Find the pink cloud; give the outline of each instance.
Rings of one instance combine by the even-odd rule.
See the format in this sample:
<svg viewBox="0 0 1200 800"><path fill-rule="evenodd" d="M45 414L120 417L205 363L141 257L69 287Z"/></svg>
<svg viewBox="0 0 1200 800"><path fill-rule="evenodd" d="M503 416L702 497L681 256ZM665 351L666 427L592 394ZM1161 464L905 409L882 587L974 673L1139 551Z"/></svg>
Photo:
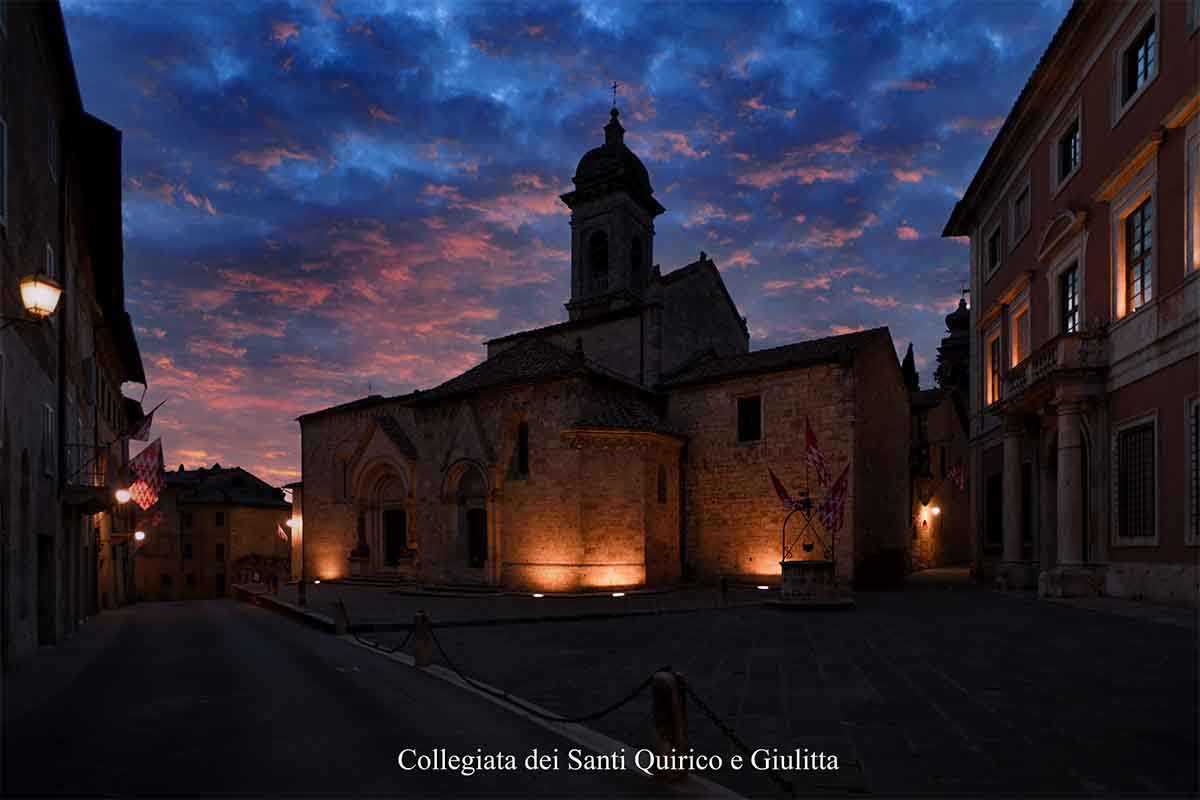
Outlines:
<svg viewBox="0 0 1200 800"><path fill-rule="evenodd" d="M930 80L901 79L887 84L886 89L893 91L920 92L930 91L936 87L935 81Z"/></svg>
<svg viewBox="0 0 1200 800"><path fill-rule="evenodd" d="M368 111L371 117L391 124L395 124L399 122L398 118L389 113L381 107L373 104L369 106Z"/></svg>
<svg viewBox="0 0 1200 800"><path fill-rule="evenodd" d="M868 213L859 224L850 226L836 226L822 221L814 222L803 236L782 246L783 252L792 252L799 249L814 248L827 249L844 247L845 245L862 237L867 229L877 223L878 219L874 213Z"/></svg>
<svg viewBox="0 0 1200 800"><path fill-rule="evenodd" d="M1004 116L981 117L960 116L951 120L947 125L952 132L959 133L975 133L987 136L993 135L1003 124L1005 120Z"/></svg>
<svg viewBox="0 0 1200 800"><path fill-rule="evenodd" d="M722 269L730 269L745 268L759 263L757 259L747 249L740 249L733 252L726 258L719 262Z"/></svg>
<svg viewBox="0 0 1200 800"><path fill-rule="evenodd" d="M852 291L858 299L873 306L880 308L894 308L899 305L899 301L893 296L881 296L873 294L870 290L865 287L859 286L854 286Z"/></svg>
<svg viewBox="0 0 1200 800"><path fill-rule="evenodd" d="M277 21L272 23L272 38L279 44L285 44L289 39L298 37L299 33L299 27L297 23L291 22Z"/></svg>
<svg viewBox="0 0 1200 800"><path fill-rule="evenodd" d="M278 166L285 160L292 160L311 161L315 160L315 156L302 150L279 147L271 147L258 151L241 151L233 156L234 161L266 171Z"/></svg>
<svg viewBox="0 0 1200 800"><path fill-rule="evenodd" d="M921 183L925 177L935 174L935 171L925 168L912 169L908 170L898 168L893 170L893 175L898 181L906 183Z"/></svg>
<svg viewBox="0 0 1200 800"><path fill-rule="evenodd" d="M899 239L907 241L914 241L920 238L919 232L913 227L906 225L901 225L896 228L896 234Z"/></svg>

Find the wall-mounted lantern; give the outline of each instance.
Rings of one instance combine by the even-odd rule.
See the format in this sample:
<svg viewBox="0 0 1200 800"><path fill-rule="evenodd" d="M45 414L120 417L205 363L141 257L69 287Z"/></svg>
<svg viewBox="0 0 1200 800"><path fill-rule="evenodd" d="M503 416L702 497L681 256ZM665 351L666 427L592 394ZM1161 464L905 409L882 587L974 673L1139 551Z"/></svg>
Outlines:
<svg viewBox="0 0 1200 800"><path fill-rule="evenodd" d="M3 321L2 328L14 323L34 324L45 320L56 311L62 294L62 286L44 274L38 273L27 275L20 279L19 286L22 303L28 315L27 317L0 317Z"/></svg>

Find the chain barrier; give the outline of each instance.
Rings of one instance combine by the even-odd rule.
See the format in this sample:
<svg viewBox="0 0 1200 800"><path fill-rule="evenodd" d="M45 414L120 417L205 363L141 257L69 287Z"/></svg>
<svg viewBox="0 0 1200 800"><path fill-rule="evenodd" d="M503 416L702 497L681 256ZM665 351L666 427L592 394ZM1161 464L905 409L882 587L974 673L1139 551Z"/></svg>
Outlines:
<svg viewBox="0 0 1200 800"><path fill-rule="evenodd" d="M392 654L402 651L412 636L413 630L411 627L405 637L400 644L394 647L390 647L382 643L371 640L361 636L357 633L352 633L353 637L361 644L387 654Z"/></svg>
<svg viewBox="0 0 1200 800"><path fill-rule="evenodd" d="M752 750L736 733L721 720L714 710L699 697L692 687L690 682L684 681L684 686L686 694L696 705L699 709L717 728L726 737L748 758L752 756ZM795 796L793 785L774 770L767 770L770 777L790 798Z"/></svg>
<svg viewBox="0 0 1200 800"><path fill-rule="evenodd" d="M431 634L434 643L445 662L456 675L473 688L517 706L527 713L544 720L562 723L581 723L595 720L614 712L634 699L652 684L654 673L660 671L671 671L669 665L653 672L643 681L624 697L608 706L593 713L571 717L554 714L548 714L503 691L494 689L478 682L463 673L449 657L431 625Z"/></svg>

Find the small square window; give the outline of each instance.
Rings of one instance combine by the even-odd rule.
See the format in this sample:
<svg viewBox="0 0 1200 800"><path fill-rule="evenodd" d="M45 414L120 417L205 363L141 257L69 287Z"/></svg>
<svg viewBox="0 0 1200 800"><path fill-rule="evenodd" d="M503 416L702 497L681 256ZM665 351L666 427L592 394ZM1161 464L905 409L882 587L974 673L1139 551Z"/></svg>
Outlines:
<svg viewBox="0 0 1200 800"><path fill-rule="evenodd" d="M1124 51L1122 69L1122 103L1128 103L1137 92L1154 77L1156 66L1156 40L1155 21L1152 17Z"/></svg>
<svg viewBox="0 0 1200 800"><path fill-rule="evenodd" d="M1156 456L1155 425L1153 420L1121 430L1117 436L1117 518L1119 537L1124 538L1151 538L1155 536L1156 526Z"/></svg>
<svg viewBox="0 0 1200 800"><path fill-rule="evenodd" d="M737 441L742 442L760 441L762 437L761 412L761 396L756 395L738 398L737 403Z"/></svg>

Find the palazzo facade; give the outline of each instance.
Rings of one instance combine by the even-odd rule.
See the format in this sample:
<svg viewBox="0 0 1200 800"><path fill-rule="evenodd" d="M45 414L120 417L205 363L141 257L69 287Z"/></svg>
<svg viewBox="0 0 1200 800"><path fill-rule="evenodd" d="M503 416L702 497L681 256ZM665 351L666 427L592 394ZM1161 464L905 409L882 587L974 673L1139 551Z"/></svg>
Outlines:
<svg viewBox="0 0 1200 800"><path fill-rule="evenodd" d="M655 198L646 167L625 144L617 110L612 111L603 144L583 155L574 176L574 189L561 197L571 212L571 294L566 322L490 340L482 363L432 389L391 397L375 395L301 416L302 469L293 557L307 579L388 574L424 582L554 590L670 584L687 577L743 576L764 579L779 575L784 511L769 479L769 467L794 491L805 481L805 425L816 433L835 476L850 466L844 526L835 541L842 581L882 578L905 571L909 562L907 518L908 399L889 332L882 328L751 352L748 329L713 261L706 256L665 274L654 261L654 218L665 211Z"/></svg>
<svg viewBox="0 0 1200 800"><path fill-rule="evenodd" d="M1200 0L1117 3L1086 1L1074 3L946 226L945 235L970 237L972 279L970 412L973 490L979 564L1004 585L1038 587L1045 596L1101 594L1196 606L1200 536Z"/></svg>

